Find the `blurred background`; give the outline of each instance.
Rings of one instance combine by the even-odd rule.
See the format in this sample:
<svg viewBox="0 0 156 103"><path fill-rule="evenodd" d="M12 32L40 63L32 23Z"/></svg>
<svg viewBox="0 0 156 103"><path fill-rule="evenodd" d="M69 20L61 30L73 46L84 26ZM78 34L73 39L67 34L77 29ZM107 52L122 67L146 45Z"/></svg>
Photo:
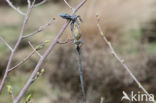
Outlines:
<svg viewBox="0 0 156 103"><path fill-rule="evenodd" d="M155 95L156 93L156 52L156 0L88 0L86 4L81 8L77 14L82 16L83 23L81 23L82 37L84 43L82 47L82 58L86 92L89 103L99 103L101 97L104 97L104 102L107 103L121 103L122 91L129 93L133 91L137 92L141 90L131 78L129 75L116 59L112 56L109 49L99 34L96 24L96 14L99 14L101 19L100 23L109 41L111 41L113 46L119 55L124 58L131 70L146 89L146 90ZM82 97L81 95L81 91L77 61L77 55L75 50L75 46L71 43L62 45L58 44L45 62L42 67L45 68L46 73L34 82L25 95L23 102L28 95L32 93L32 103L80 103ZM63 0L50 0L40 7L34 8L26 28L25 35L35 31L40 26L46 23L51 18L55 17L57 19L45 31L41 32L34 36L24 40L18 49L14 58L12 66L16 64L33 51L27 42L28 40L32 42L34 46L45 40L53 40L63 24L65 20L59 17L59 14L66 13L70 13L71 11L64 2ZM12 46L14 46L19 34L22 23L24 18L6 4L5 0L0 0L0 35ZM39 58L37 55L33 55L26 63L19 67L14 71L10 73L6 83L6 85L12 85L15 96L17 95L28 79L36 64ZM3 43L0 42L0 79L2 78L10 53ZM0 98L0 103L11 103L11 98L7 91L7 88L5 87ZM22 11L26 11L26 0L11 0L16 6L21 8ZM69 26L60 40L61 41L73 38ZM74 8L81 0L68 0ZM48 43L40 53L42 54L48 46ZM39 3L41 0L37 0Z"/></svg>

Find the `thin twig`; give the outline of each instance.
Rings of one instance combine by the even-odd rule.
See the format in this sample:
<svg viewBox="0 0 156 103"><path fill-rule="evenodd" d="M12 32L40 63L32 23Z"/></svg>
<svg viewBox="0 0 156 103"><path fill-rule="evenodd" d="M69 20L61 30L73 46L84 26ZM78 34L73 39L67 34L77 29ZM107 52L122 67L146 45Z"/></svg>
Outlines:
<svg viewBox="0 0 156 103"><path fill-rule="evenodd" d="M31 56L32 58L32 55L37 51L35 50L33 51L21 61L13 67L7 71L10 72L17 68L18 67L22 64L24 64Z"/></svg>
<svg viewBox="0 0 156 103"><path fill-rule="evenodd" d="M69 39L62 42L58 41L56 42L59 44L66 44L71 42L75 39Z"/></svg>
<svg viewBox="0 0 156 103"><path fill-rule="evenodd" d="M115 51L111 44L105 36L103 32L100 23L99 25L99 20L100 20L98 16L97 17L97 26L101 35L106 43L109 47L111 51L114 56L120 63L124 68L130 75L132 78L136 83L139 87L140 88L145 92L143 93L145 93L150 97L148 98L152 97L150 95L142 85L133 74L123 59L121 59ZM155 100L152 102L156 103Z"/></svg>
<svg viewBox="0 0 156 103"><path fill-rule="evenodd" d="M65 30L69 24L70 22L71 21L67 20L59 32L54 40L50 45L43 55L42 59L41 57L37 64L33 72L25 85L16 98L14 102L15 103L19 103L25 93L30 86L33 82L33 80L37 73L40 69L40 68L44 61L51 52L57 43L57 42L62 35ZM77 12L79 8L83 6L83 4L88 0L84 0L73 10L72 15L73 15Z"/></svg>
<svg viewBox="0 0 156 103"><path fill-rule="evenodd" d="M24 36L23 35L23 39L33 36L38 33L44 30L49 26L51 25L53 20L56 20L54 19L55 18L51 19L48 21L49 22L41 26L35 31L31 33Z"/></svg>
<svg viewBox="0 0 156 103"><path fill-rule="evenodd" d="M31 7L33 8L35 4L36 0L33 0Z"/></svg>
<svg viewBox="0 0 156 103"><path fill-rule="evenodd" d="M37 7L45 3L47 0L44 0L39 3L34 5L33 7Z"/></svg>
<svg viewBox="0 0 156 103"><path fill-rule="evenodd" d="M12 51L13 51L12 47L1 37L0 36L0 40Z"/></svg>
<svg viewBox="0 0 156 103"><path fill-rule="evenodd" d="M41 57L43 56L34 48L34 47L30 41L28 41L29 44L34 51Z"/></svg>
<svg viewBox="0 0 156 103"><path fill-rule="evenodd" d="M32 49L33 47L33 51L21 61L13 67L11 69L10 68L8 72L10 72L17 68L18 67L22 64L24 64L28 59L29 61L29 57L30 59L33 55L33 54L37 53L41 58L41 55L33 46L30 42L31 41L28 42L31 47ZM44 44L45 43L42 43L37 46L40 46Z"/></svg>
<svg viewBox="0 0 156 103"><path fill-rule="evenodd" d="M30 0L27 0L28 6L29 9L31 5L31 4Z"/></svg>
<svg viewBox="0 0 156 103"><path fill-rule="evenodd" d="M19 37L10 55L6 69L3 77L0 85L0 95L2 91L4 85L9 72L8 72L12 63L13 59L13 57L18 47L22 40L22 39L25 29L27 23L31 12L33 10L31 9L33 8L29 7L25 16L25 18L21 29Z"/></svg>
<svg viewBox="0 0 156 103"><path fill-rule="evenodd" d="M101 97L100 103L104 103L104 97Z"/></svg>
<svg viewBox="0 0 156 103"><path fill-rule="evenodd" d="M23 15L27 15L25 13L20 10L20 9L15 7L10 0L6 0L6 1L9 5L11 7L20 14Z"/></svg>
<svg viewBox="0 0 156 103"><path fill-rule="evenodd" d="M10 94L12 98L12 101L14 101L15 97L14 99L13 89L11 87L11 91Z"/></svg>
<svg viewBox="0 0 156 103"><path fill-rule="evenodd" d="M69 8L73 10L73 9L70 5L66 0L64 0L64 1Z"/></svg>

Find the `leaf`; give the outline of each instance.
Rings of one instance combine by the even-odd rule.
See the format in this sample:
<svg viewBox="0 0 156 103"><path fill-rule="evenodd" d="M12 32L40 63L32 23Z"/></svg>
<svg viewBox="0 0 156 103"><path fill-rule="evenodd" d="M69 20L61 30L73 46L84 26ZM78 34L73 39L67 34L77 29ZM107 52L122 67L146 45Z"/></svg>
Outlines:
<svg viewBox="0 0 156 103"><path fill-rule="evenodd" d="M45 69L43 67L41 70L41 73L44 73L45 71Z"/></svg>
<svg viewBox="0 0 156 103"><path fill-rule="evenodd" d="M48 43L50 42L50 40L46 40L43 42Z"/></svg>
<svg viewBox="0 0 156 103"><path fill-rule="evenodd" d="M11 85L7 85L8 93L10 94L12 91L12 86Z"/></svg>
<svg viewBox="0 0 156 103"><path fill-rule="evenodd" d="M32 98L32 94L29 94L26 99L26 103L30 102L31 98Z"/></svg>

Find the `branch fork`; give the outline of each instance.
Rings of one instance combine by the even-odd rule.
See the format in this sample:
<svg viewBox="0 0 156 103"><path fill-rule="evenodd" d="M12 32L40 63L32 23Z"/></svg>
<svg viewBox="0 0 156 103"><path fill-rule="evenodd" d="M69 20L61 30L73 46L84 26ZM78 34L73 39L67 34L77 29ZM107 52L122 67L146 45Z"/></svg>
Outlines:
<svg viewBox="0 0 156 103"><path fill-rule="evenodd" d="M15 53L23 38L23 36L25 29L27 23L30 16L30 14L35 3L35 0L31 3L30 0L27 0L28 6L27 12L25 13L24 13L19 9L14 6L10 0L6 0L6 1L9 5L11 7L16 11L22 15L23 15L25 16L23 24L21 29L20 34L17 41L16 42L15 46L12 48L1 36L0 39L10 50L11 52L8 62L8 63L6 67L6 69L4 75L0 84L0 95L1 93L3 88L9 72L13 70L21 64L25 62L27 59L27 58L31 57L34 53L34 52L27 57L14 67L11 68L12 63L13 59Z"/></svg>
<svg viewBox="0 0 156 103"><path fill-rule="evenodd" d="M14 6L10 0L6 0L10 7L11 7L20 14L25 16L25 17L20 33L19 37L13 49L3 38L0 38L0 39L11 51L11 52L6 69L2 80L0 86L0 94L3 88L9 72L13 70L17 67L22 64L27 60L35 53L36 53L40 56L40 58L30 77L27 82L21 90L17 96L17 97L14 98L13 103L19 103L30 86L33 82L35 77L40 69L43 63L47 57L51 52L57 43L59 39L60 38L67 27L69 25L70 21L68 19L58 33L55 39L51 43L50 45L44 53L42 56L39 52L37 52L37 51L29 41L29 45L33 48L33 52L25 58L19 63L13 67L11 68L12 63L14 55L18 47L23 39L24 38L30 37L30 36L34 35L43 30L52 23L51 22L51 21L47 23L47 24L40 27L39 28L38 30L32 33L25 36L24 37L24 33L26 26L26 25L30 16L30 14L32 10L33 7L36 7L44 3L46 0L40 3L35 5L35 0L31 3L31 1L29 0L27 0L28 6L27 12L25 13L21 11L21 10ZM65 3L72 9L72 13L71 15L74 15L83 5L87 0L82 0L77 6L74 10L66 1Z"/></svg>

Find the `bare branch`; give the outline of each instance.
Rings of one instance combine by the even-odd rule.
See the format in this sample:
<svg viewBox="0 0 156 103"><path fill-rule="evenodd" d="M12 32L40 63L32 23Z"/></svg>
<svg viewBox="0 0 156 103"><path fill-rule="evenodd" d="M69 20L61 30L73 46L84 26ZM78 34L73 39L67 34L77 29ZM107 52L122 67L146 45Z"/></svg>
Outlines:
<svg viewBox="0 0 156 103"><path fill-rule="evenodd" d="M31 3L30 0L27 0L28 6L29 9L31 7Z"/></svg>
<svg viewBox="0 0 156 103"><path fill-rule="evenodd" d="M40 68L44 61L51 52L57 43L57 42L62 35L65 30L69 24L70 22L71 21L67 20L59 32L54 40L50 45L43 55L42 59L41 57L37 64L33 72L25 85L16 98L14 102L15 103L19 103L25 93L30 86L33 82L33 80L35 77L37 73L40 69ZM88 0L84 0L80 2L76 8L76 9L73 10L72 15L73 15L77 12L79 8L83 6L83 4Z"/></svg>
<svg viewBox="0 0 156 103"><path fill-rule="evenodd" d="M152 97L150 95L146 90L137 79L133 74L123 59L121 59L115 51L111 44L105 36L103 32L100 23L99 25L99 20L100 20L97 14L97 26L101 35L106 43L109 47L111 51L114 56L120 63L129 74L139 87L140 88L145 92L143 93L145 93L150 97L148 98ZM155 100L152 102L156 103Z"/></svg>
<svg viewBox="0 0 156 103"><path fill-rule="evenodd" d="M35 4L36 0L33 0L31 7L33 8Z"/></svg>
<svg viewBox="0 0 156 103"><path fill-rule="evenodd" d="M45 3L47 0L44 0L39 3L34 5L33 7L37 7Z"/></svg>
<svg viewBox="0 0 156 103"><path fill-rule="evenodd" d="M44 30L49 26L51 25L53 20L56 20L54 19L55 18L51 19L48 21L49 22L41 26L35 31L31 33L24 36L23 35L23 39L30 37Z"/></svg>
<svg viewBox="0 0 156 103"><path fill-rule="evenodd" d="M17 68L18 67L22 64L24 64L31 56L32 58L32 55L37 51L35 50L33 51L21 61L13 67L7 71L10 72Z"/></svg>
<svg viewBox="0 0 156 103"><path fill-rule="evenodd" d="M21 61L13 67L7 71L9 72L13 71L15 69L26 62L28 59L29 61L29 57L30 59L33 55L33 54L37 53L41 58L41 55L33 46L29 40L28 42L31 47L32 49L33 47L33 51ZM38 45L39 46L44 45L45 42Z"/></svg>
<svg viewBox="0 0 156 103"><path fill-rule="evenodd" d="M69 8L73 10L73 9L70 5L66 0L64 0L64 1Z"/></svg>
<svg viewBox="0 0 156 103"><path fill-rule="evenodd" d="M1 37L0 36L0 40L12 51L13 51L12 47Z"/></svg>
<svg viewBox="0 0 156 103"><path fill-rule="evenodd" d="M58 41L56 42L59 44L66 44L71 42L75 39L68 39L62 42Z"/></svg>
<svg viewBox="0 0 156 103"><path fill-rule="evenodd" d="M43 56L34 48L34 47L30 41L28 41L29 44L34 51L41 57Z"/></svg>
<svg viewBox="0 0 156 103"><path fill-rule="evenodd" d="M101 99L100 103L104 103L104 97L101 97Z"/></svg>
<svg viewBox="0 0 156 103"><path fill-rule="evenodd" d="M29 9L28 7L27 13L26 13L24 21L21 29L19 37L10 55L6 69L3 77L0 85L0 94L4 85L9 72L8 72L12 63L13 57L15 53L15 51L16 51L18 47L21 42L25 29L27 23L31 12L32 10L31 6Z"/></svg>
<svg viewBox="0 0 156 103"><path fill-rule="evenodd" d="M20 9L15 7L10 0L6 0L6 1L9 5L11 7L20 14L23 15L27 15L20 10Z"/></svg>

